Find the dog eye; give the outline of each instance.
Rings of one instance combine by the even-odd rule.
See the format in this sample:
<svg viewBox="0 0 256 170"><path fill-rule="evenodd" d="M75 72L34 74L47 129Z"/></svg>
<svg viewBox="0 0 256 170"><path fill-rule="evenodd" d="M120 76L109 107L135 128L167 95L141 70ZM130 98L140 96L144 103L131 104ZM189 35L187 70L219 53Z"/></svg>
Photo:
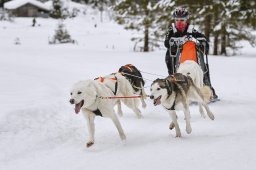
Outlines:
<svg viewBox="0 0 256 170"><path fill-rule="evenodd" d="M69 94L72 95L72 93Z"/></svg>
<svg viewBox="0 0 256 170"><path fill-rule="evenodd" d="M82 92L79 91L77 94L81 94Z"/></svg>
<svg viewBox="0 0 256 170"><path fill-rule="evenodd" d="M157 88L158 92L160 89L161 88Z"/></svg>

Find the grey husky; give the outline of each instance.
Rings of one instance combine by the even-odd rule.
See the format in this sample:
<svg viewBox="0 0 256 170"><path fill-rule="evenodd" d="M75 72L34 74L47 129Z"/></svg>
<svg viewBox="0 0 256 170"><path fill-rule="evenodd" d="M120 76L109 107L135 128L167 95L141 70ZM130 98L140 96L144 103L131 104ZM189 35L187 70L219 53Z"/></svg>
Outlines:
<svg viewBox="0 0 256 170"><path fill-rule="evenodd" d="M196 102L204 107L210 119L214 120L214 116L207 105L207 101L211 95L211 91L208 86L204 86L200 88L195 85L192 79L189 75L184 75L180 73L176 73L164 79L157 79L152 83L150 91L152 92L150 98L153 99L155 106L160 104L167 110L171 117L172 121L169 128L171 129L175 128L176 132L176 137L181 137L181 132L177 120L176 110L181 110L184 112L186 124L186 131L189 135L192 131L190 123L190 119L189 102ZM203 112L202 108L200 108L200 112Z"/></svg>

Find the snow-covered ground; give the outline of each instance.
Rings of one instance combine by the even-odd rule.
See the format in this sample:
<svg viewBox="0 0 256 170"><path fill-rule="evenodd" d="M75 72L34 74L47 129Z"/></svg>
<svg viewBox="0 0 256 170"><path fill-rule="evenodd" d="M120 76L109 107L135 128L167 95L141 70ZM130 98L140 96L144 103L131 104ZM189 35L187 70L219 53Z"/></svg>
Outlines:
<svg viewBox="0 0 256 170"><path fill-rule="evenodd" d="M128 108L124 108L124 116L120 120L127 137L126 144L121 143L117 131L110 120L99 117L96 118L96 138L95 145L88 149L85 144L88 136L86 122L81 114L75 115L73 106L69 104L69 90L74 83L80 80L91 79L117 71L121 65L132 63L144 72L168 76L164 61L165 50L148 53L132 53L133 45L130 41L132 33L124 30L113 22L97 22L99 16L66 20L65 23L73 39L77 40L79 44L48 45L48 39L52 37L59 21L48 19L37 19L38 27L31 27L33 19L17 18L14 23L0 21L0 81L0 170L89 170L121 170L141 169L154 170L159 169L164 170L171 169L214 170L218 169L255 170L256 144L256 95L255 91L256 84L255 77L256 50L247 45L240 56L233 57L209 56L212 82L221 101L209 105L216 118L213 122L208 118L202 119L196 106L191 106L192 124L192 134L186 134L183 112L178 114L183 138L175 138L175 132L168 129L170 119L166 111L160 106L154 107L151 100L147 100L147 108L143 110L144 119L137 119L134 113ZM158 76L142 73L147 80L146 87L147 94L152 80L158 78ZM14 45L16 37L20 39L21 45Z"/></svg>

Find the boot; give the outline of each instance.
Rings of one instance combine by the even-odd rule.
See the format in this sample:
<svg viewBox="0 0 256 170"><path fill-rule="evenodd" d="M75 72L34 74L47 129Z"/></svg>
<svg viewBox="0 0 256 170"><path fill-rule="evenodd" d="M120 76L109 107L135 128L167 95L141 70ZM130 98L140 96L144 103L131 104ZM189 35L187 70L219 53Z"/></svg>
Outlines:
<svg viewBox="0 0 256 170"><path fill-rule="evenodd" d="M215 89L212 87L210 87L212 91L213 94L210 100L210 102L212 102L219 101L218 97L215 92Z"/></svg>
<svg viewBox="0 0 256 170"><path fill-rule="evenodd" d="M219 101L218 96L215 91L215 90L212 86L208 76L208 74L204 74L204 80L203 78L204 84L205 85L206 85L210 87L212 91L212 95L213 94L210 100L210 102L212 102Z"/></svg>

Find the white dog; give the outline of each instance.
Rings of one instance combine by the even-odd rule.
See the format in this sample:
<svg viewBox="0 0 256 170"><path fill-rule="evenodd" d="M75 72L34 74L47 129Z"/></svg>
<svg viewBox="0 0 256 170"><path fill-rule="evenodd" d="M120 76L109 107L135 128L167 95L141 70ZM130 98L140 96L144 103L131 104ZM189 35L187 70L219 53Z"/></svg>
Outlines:
<svg viewBox="0 0 256 170"><path fill-rule="evenodd" d="M114 109L113 109L116 102L114 99L103 99L99 97L115 96L113 94L113 93L110 88L96 80L87 80L85 81L81 81L75 84L72 89L70 94L71 96L70 103L75 105L75 113L79 113L81 109L87 121L88 130L89 134L89 139L87 143L87 147L91 147L94 143L94 139L95 129L94 120L96 115L98 116L107 117L111 119L115 125L119 133L121 140L125 140L127 138L126 137L117 116L116 115Z"/></svg>
<svg viewBox="0 0 256 170"><path fill-rule="evenodd" d="M189 75L192 79L195 85L199 88L200 88L201 92L205 97L205 102L208 103L212 95L212 91L211 91L210 87L206 86L204 86L203 79L204 74L200 66L195 61L191 60L186 60L186 61L180 64L178 68L177 73L181 73L184 75ZM198 103L199 105L199 110L201 114L201 115L204 119L206 117L202 107L202 104Z"/></svg>
<svg viewBox="0 0 256 170"><path fill-rule="evenodd" d="M145 82L142 76L141 72L138 68L131 64L127 64L125 65L120 67L118 71L120 73L128 80L133 88L134 92L134 94L139 95L141 96L140 100L143 108L146 108L146 104L145 100L147 95L146 94L144 88Z"/></svg>
<svg viewBox="0 0 256 170"><path fill-rule="evenodd" d="M202 86L203 88L203 75L204 75L202 70L200 66L195 61L191 60L186 60L186 61L180 64L178 68L177 73L182 73L184 75L189 75L192 79L197 87L201 88Z"/></svg>
<svg viewBox="0 0 256 170"><path fill-rule="evenodd" d="M120 73L116 73L95 79L106 86L111 89L111 90L116 97L131 97L135 95L134 92L133 88L130 82ZM123 116L123 113L121 107L121 102L125 104L128 108L132 109L135 114L136 114L138 118L141 118L142 116L140 109L138 108L139 104L139 102L138 98L119 98L115 100L117 105L117 111L120 116Z"/></svg>

